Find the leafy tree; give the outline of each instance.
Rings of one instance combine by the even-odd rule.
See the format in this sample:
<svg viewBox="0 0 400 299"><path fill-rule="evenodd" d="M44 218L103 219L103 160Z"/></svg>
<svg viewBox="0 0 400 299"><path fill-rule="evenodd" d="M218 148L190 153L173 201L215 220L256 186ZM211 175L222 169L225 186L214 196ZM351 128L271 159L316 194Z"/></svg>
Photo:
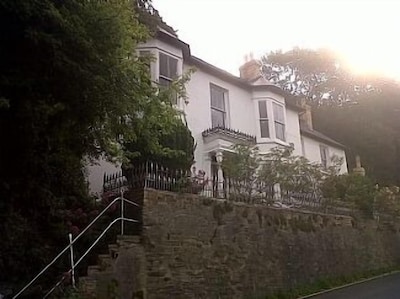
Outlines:
<svg viewBox="0 0 400 299"><path fill-rule="evenodd" d="M355 155L361 155L363 166L372 179L381 184L387 185L400 183L399 167L397 162L400 158L400 141L397 133L400 128L399 114L400 110L400 89L398 84L388 79L370 76L366 77L356 76L346 69L345 64L332 52L323 50L294 49L285 53L275 52L265 56L262 60L264 76L290 92L297 95L304 96L313 106L313 123L315 128L345 145L347 158L350 170L354 167Z"/></svg>
<svg viewBox="0 0 400 299"><path fill-rule="evenodd" d="M233 153L226 153L222 163L222 167L224 172L224 176L231 182L231 188L233 188L233 196L243 196L245 200L250 200L256 190L256 187L258 179L258 171L260 163L259 151L257 147L253 147L246 145L238 144L233 147Z"/></svg>
<svg viewBox="0 0 400 299"><path fill-rule="evenodd" d="M312 102L318 104L343 104L352 103L360 95L365 93L378 92L380 87L372 85L371 78L364 78L353 75L346 67L339 57L329 50L314 50L295 48L292 50L284 53L280 51L272 52L265 56L261 59L263 75L269 80L293 94L306 97Z"/></svg>
<svg viewBox="0 0 400 299"><path fill-rule="evenodd" d="M362 176L350 174L351 175L344 175L329 177L322 186L322 192L324 197L329 199L338 200L342 202L351 204L359 210L363 212L364 216L372 217L373 213L374 200L376 192L373 182L370 178Z"/></svg>
<svg viewBox="0 0 400 299"><path fill-rule="evenodd" d="M399 187L384 187L376 192L375 203L374 202L375 213L381 216L390 216L396 220L400 215L400 198Z"/></svg>
<svg viewBox="0 0 400 299"><path fill-rule="evenodd" d="M127 150L129 150L137 148L142 149L140 153L130 155L129 159L129 163L125 163L124 168L125 169L129 168L147 161L156 162L168 168L189 170L194 161L194 147L195 149L194 139L188 127L181 121L177 120L175 124L171 128L171 130L162 134L159 138L159 143L160 149L156 151L152 151L146 144L148 139L144 138L141 138L126 145Z"/></svg>
<svg viewBox="0 0 400 299"><path fill-rule="evenodd" d="M376 182L383 185L400 184L399 160L400 158L400 137L398 134L400 127L399 115L400 109L400 87L388 85L379 93L366 94L358 98L358 104L349 106L322 106L315 109L313 114L314 126L319 130L325 133L345 145L347 158L350 171L355 165L355 156L360 155L363 166L366 170L367 175Z"/></svg>
<svg viewBox="0 0 400 299"><path fill-rule="evenodd" d="M248 199L258 196L263 193L270 194L274 185L280 183L281 190L291 192L320 194L321 183L328 177L337 175L343 161L340 159L332 158L334 164L328 169L323 169L321 165L310 162L302 156L293 156L293 147L277 147L273 148L266 154L260 154L257 147L251 147L247 145L237 145L233 147L234 153L226 155L223 161L223 168L225 176L233 181L233 195L241 195Z"/></svg>
<svg viewBox="0 0 400 299"><path fill-rule="evenodd" d="M301 156L297 156L293 155L293 147L275 147L263 156L263 161L260 173L260 179L271 184L279 183L282 190L303 193L319 193L320 183L328 177L337 175L341 166L343 161L334 156L332 158L331 165L328 169L324 169L320 164L310 162L305 158Z"/></svg>
<svg viewBox="0 0 400 299"><path fill-rule="evenodd" d="M180 120L171 104L170 90L159 92L149 76L147 62L137 57L134 50L137 44L149 38L149 31L137 16L145 14L143 6L151 1L118 0L114 1L99 0L91 1L25 0L11 1L1 0L0 5L0 130L0 137L3 141L0 150L0 214L2 242L0 258L0 280L18 288L44 265L57 249L64 246L68 227L63 210L91 209L91 202L88 197L84 174L85 158L95 159L102 155L112 160L126 160L127 156L144 151L138 145L126 151L125 145L140 140L146 140L146 148L150 153L163 152L161 139L172 131ZM172 88L177 92L183 92L183 83L178 80Z"/></svg>

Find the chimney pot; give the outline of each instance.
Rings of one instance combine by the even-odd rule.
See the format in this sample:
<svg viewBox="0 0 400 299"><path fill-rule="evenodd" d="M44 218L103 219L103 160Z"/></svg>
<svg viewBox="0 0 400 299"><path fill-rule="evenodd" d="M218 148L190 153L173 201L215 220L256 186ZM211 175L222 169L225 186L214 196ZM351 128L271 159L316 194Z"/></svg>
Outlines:
<svg viewBox="0 0 400 299"><path fill-rule="evenodd" d="M246 60L244 64L239 68L240 74L240 78L241 78L247 81L251 81L258 78L261 74L261 63L253 58L253 54L251 52L250 54L245 56Z"/></svg>

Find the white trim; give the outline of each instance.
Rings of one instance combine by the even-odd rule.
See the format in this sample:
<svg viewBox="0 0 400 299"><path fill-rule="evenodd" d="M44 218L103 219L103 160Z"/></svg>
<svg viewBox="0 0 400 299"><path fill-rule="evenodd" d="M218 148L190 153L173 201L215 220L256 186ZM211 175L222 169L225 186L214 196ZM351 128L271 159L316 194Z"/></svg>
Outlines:
<svg viewBox="0 0 400 299"><path fill-rule="evenodd" d="M257 144L266 144L275 143L287 146L290 144L287 141L288 138L287 121L286 105L283 103L271 97L256 97L258 98L253 98L255 104L254 105L256 120L257 124L256 125L256 134ZM284 134L285 140L282 140L276 137L275 119L273 109L273 104L275 104L283 108L284 125L285 129ZM268 121L269 137L261 137L261 128L260 124L259 103L261 101L266 101Z"/></svg>
<svg viewBox="0 0 400 299"><path fill-rule="evenodd" d="M229 95L229 91L228 89L221 86L210 81L209 84L209 93L210 99L209 97L210 111L210 118L211 122L210 127L213 127L212 120L212 111L213 109L224 113L224 127L229 128L230 126L230 120ZM213 85L216 89L220 89L223 93L224 105L224 111L218 108L216 108L212 107L212 102L211 93L212 87Z"/></svg>
<svg viewBox="0 0 400 299"><path fill-rule="evenodd" d="M166 51L165 49L154 46L148 46L144 47L137 47L138 52L139 51L147 49L157 50L157 52L162 52L170 56L172 56L177 59L182 60L182 57L175 54L169 51Z"/></svg>
<svg viewBox="0 0 400 299"><path fill-rule="evenodd" d="M285 105L282 105L282 103L277 103L276 101L272 101L271 105L272 107L273 124L274 128L274 135L275 139L283 142L287 142L287 122L286 109ZM276 122L280 124L283 124L275 120L274 109L273 110L274 104L277 106L281 107L283 111L282 110L283 116L284 134L284 140L281 139L276 136L276 128L275 124Z"/></svg>

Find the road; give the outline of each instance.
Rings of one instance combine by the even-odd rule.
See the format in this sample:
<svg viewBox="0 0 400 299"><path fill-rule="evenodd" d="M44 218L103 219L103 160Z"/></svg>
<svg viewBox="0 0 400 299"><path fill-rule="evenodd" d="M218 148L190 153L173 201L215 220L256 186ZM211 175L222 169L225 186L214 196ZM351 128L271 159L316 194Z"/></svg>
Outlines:
<svg viewBox="0 0 400 299"><path fill-rule="evenodd" d="M400 273L395 274L391 275L372 280L367 282L348 287L334 291L324 294L312 297L309 299L376 299L400 299Z"/></svg>

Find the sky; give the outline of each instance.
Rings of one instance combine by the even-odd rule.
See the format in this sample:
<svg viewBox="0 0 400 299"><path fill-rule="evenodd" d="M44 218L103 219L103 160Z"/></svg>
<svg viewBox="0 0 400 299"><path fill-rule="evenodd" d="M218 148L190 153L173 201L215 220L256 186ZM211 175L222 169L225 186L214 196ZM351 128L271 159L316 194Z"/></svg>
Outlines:
<svg viewBox="0 0 400 299"><path fill-rule="evenodd" d="M192 54L210 63L237 75L239 66L245 62L245 55L253 54L255 59L271 51L280 50L286 51L296 46L303 48L328 48L338 53L356 73L363 74L377 73L400 80L400 1L392 0L335 0L234 0L153 0L153 4L165 21L177 31L179 38L190 45Z"/></svg>

